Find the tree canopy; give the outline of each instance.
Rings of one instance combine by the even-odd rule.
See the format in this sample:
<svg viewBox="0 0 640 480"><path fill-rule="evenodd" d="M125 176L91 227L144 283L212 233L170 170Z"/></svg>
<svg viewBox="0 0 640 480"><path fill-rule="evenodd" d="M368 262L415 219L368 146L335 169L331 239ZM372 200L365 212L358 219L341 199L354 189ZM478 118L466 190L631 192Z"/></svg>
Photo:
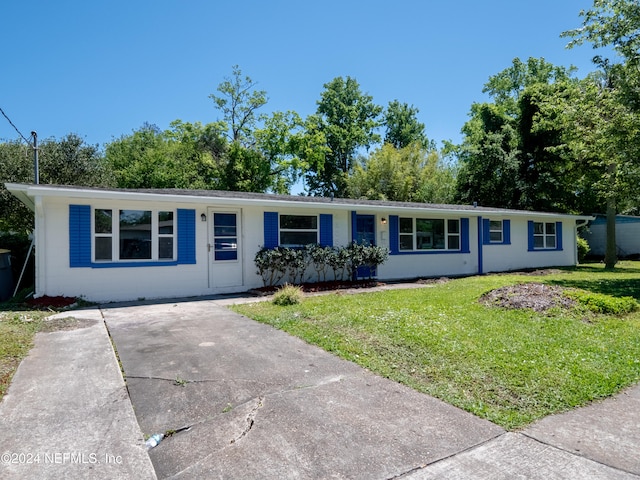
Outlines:
<svg viewBox="0 0 640 480"><path fill-rule="evenodd" d="M309 164L309 169L305 178L308 190L311 194L325 196L346 196L347 192L346 186L347 178L351 171L356 157L360 149L367 149L381 140L376 130L380 123L378 118L383 108L375 104L371 96L362 92L357 81L350 77L337 77L325 85L315 114L308 119L307 127L317 139L324 137L325 145L324 155L314 157Z"/></svg>

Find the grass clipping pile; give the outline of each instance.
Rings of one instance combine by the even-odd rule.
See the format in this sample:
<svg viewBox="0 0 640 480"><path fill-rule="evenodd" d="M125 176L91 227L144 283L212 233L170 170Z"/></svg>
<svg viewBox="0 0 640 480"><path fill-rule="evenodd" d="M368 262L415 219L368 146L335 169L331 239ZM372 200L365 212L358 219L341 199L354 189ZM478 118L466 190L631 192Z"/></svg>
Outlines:
<svg viewBox="0 0 640 480"><path fill-rule="evenodd" d="M545 313L554 308L570 309L576 305L576 301L566 296L563 288L539 283L526 283L503 287L489 292L480 297L479 301L488 306L499 307L511 309L530 309L539 313Z"/></svg>

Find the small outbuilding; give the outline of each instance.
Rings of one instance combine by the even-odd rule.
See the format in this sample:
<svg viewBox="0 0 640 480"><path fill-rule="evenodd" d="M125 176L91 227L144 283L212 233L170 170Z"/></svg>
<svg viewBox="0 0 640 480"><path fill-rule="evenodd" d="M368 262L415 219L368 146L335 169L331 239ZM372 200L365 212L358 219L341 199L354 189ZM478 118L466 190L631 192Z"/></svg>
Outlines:
<svg viewBox="0 0 640 480"><path fill-rule="evenodd" d="M460 276L529 268L576 265L577 261L577 228L593 217L460 205L446 205L200 190L150 189L116 189L7 183L5 187L35 213L36 296L73 296L95 301L112 301L201 295L239 292L262 286L262 280L253 261L259 249L280 246L297 247L313 243L328 246L343 246L356 242L379 245L389 250L389 259L377 269L377 277L382 281L444 276Z"/></svg>
<svg viewBox="0 0 640 480"><path fill-rule="evenodd" d="M621 258L635 257L640 256L640 216L616 215L616 244L617 256ZM590 255L597 257L604 257L606 250L606 215L602 214L597 214L593 220L589 223L588 228L584 229L580 235L589 243L590 249Z"/></svg>

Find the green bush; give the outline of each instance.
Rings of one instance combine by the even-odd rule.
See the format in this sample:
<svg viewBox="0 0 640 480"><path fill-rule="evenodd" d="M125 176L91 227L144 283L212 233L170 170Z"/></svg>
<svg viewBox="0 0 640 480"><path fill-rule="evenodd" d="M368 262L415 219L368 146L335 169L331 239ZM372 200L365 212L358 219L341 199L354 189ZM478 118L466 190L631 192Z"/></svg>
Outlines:
<svg viewBox="0 0 640 480"><path fill-rule="evenodd" d="M590 251L590 247L586 239L583 238L578 236L577 239L577 245L578 261L579 263L583 263L587 255Z"/></svg>
<svg viewBox="0 0 640 480"><path fill-rule="evenodd" d="M286 284L277 290L274 295L272 301L275 305L282 306L288 306L298 304L302 301L303 297L303 292L301 287L288 284Z"/></svg>
<svg viewBox="0 0 640 480"><path fill-rule="evenodd" d="M264 286L274 286L283 281L298 284L311 279L306 279L307 270L312 266L316 273L315 281L326 281L329 268L333 271L335 280L348 280L350 274L353 279L359 267L365 266L370 267L370 272L387 260L389 253L388 249L379 246L358 244L354 242L345 247L331 247L314 244L307 245L302 248L290 248L286 247L262 248L256 253L254 260L258 274L262 277Z"/></svg>
<svg viewBox="0 0 640 480"><path fill-rule="evenodd" d="M640 306L636 300L632 297L627 296L623 297L614 297L609 295L590 292L579 290L574 290L566 293L569 297L574 299L591 311L595 313L614 315L622 315L630 313L637 310Z"/></svg>

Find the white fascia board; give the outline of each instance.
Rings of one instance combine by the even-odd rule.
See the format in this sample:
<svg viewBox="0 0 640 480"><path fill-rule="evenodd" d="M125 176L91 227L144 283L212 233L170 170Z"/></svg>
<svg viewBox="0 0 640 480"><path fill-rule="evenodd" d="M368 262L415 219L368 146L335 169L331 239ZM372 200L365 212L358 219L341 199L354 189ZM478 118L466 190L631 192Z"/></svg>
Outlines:
<svg viewBox="0 0 640 480"><path fill-rule="evenodd" d="M29 185L10 183L5 183L5 188L17 198L32 211L35 212L35 202L34 197L30 196L28 191Z"/></svg>
<svg viewBox="0 0 640 480"><path fill-rule="evenodd" d="M455 206L451 208L430 208L427 203L423 206L397 206L368 204L331 202L324 201L320 202L276 199L272 200L248 198L191 195L175 195L163 193L136 192L117 190L101 190L77 188L51 187L42 185L6 184L7 189L19 198L33 210L34 203L33 198L40 195L50 197L87 199L92 200L127 200L179 204L210 204L230 206L255 206L272 208L285 207L300 209L346 210L350 211L355 210L376 212L382 215L416 213L443 216L449 215L477 217L479 216L511 218L515 217L569 219L585 221L594 219L594 216L587 216L529 211L485 209L479 206L472 209L462 209Z"/></svg>

